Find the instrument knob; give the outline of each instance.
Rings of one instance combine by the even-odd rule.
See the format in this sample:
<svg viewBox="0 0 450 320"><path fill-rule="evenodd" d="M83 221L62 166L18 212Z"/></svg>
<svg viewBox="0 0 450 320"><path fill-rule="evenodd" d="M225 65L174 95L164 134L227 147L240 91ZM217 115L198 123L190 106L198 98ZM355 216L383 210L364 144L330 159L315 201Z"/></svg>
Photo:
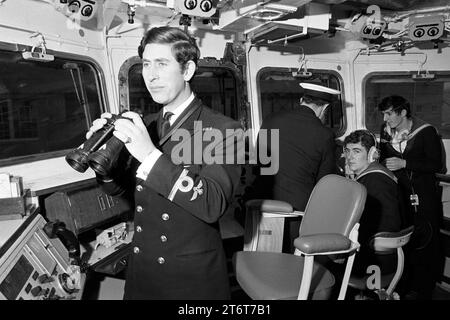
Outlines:
<svg viewBox="0 0 450 320"><path fill-rule="evenodd" d="M35 297L39 296L40 295L44 294L44 289L43 291L41 286L37 286L31 289L31 294Z"/></svg>

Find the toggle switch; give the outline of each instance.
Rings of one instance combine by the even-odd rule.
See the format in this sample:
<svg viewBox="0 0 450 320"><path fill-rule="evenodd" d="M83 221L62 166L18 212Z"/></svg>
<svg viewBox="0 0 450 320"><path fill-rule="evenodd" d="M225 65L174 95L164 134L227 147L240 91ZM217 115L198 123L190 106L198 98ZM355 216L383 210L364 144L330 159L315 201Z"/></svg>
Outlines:
<svg viewBox="0 0 450 320"><path fill-rule="evenodd" d="M38 277L38 282L42 284L44 283L48 283L54 281L54 278L46 274L43 274Z"/></svg>

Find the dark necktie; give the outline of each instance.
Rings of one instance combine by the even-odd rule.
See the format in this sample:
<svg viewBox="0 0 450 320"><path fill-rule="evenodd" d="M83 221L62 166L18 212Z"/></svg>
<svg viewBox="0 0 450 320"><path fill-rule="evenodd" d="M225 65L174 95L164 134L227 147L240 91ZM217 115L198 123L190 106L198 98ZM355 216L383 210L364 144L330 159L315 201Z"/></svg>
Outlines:
<svg viewBox="0 0 450 320"><path fill-rule="evenodd" d="M170 126L170 119L173 114L172 112L166 112L161 123L161 128L159 137L162 138L166 135L169 130Z"/></svg>

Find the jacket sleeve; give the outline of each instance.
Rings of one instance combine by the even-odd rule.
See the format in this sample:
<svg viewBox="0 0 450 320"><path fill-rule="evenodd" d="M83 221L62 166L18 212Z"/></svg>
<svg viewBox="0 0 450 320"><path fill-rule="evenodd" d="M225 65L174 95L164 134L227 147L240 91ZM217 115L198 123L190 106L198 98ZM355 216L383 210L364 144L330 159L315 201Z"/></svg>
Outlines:
<svg viewBox="0 0 450 320"><path fill-rule="evenodd" d="M334 134L330 132L326 139L324 146L323 155L318 172L317 181L321 179L325 175L333 173L337 173L338 164L336 160L336 154L335 156L337 146L334 139Z"/></svg>
<svg viewBox="0 0 450 320"><path fill-rule="evenodd" d="M211 223L217 221L227 208L233 199L233 196L238 186L241 173L241 166L244 154L243 133L242 129L238 129L227 135L212 148L215 152L214 159L223 159L211 164L194 165L186 166L174 164L169 155L165 154L161 155L148 175L144 184L205 222ZM232 156L233 160L228 165Z"/></svg>
<svg viewBox="0 0 450 320"><path fill-rule="evenodd" d="M421 148L417 154L415 150L411 157L406 155L406 169L408 169L416 172L429 173L436 173L441 171L443 165L442 162L442 153L441 142L440 138L437 133L435 128L430 126L422 130L415 139L412 149Z"/></svg>

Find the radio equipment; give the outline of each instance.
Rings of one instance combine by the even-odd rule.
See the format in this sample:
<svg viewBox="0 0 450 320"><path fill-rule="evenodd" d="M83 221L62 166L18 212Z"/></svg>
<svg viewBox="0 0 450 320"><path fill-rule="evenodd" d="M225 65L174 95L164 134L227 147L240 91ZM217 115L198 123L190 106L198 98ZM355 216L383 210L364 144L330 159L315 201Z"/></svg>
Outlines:
<svg viewBox="0 0 450 320"><path fill-rule="evenodd" d="M10 238L0 248L0 300L42 300L81 299L86 275L79 272L79 267L71 264L68 251L58 238L50 239L44 231L46 220L36 211L22 223Z"/></svg>
<svg viewBox="0 0 450 320"><path fill-rule="evenodd" d="M130 203L127 199L118 196L113 197L104 193L101 188L95 185L95 181L93 184L84 188L56 192L45 199L46 218L52 221L60 221L64 223L67 229L71 231L77 236L86 231L99 227L103 224L127 215L133 210Z"/></svg>

